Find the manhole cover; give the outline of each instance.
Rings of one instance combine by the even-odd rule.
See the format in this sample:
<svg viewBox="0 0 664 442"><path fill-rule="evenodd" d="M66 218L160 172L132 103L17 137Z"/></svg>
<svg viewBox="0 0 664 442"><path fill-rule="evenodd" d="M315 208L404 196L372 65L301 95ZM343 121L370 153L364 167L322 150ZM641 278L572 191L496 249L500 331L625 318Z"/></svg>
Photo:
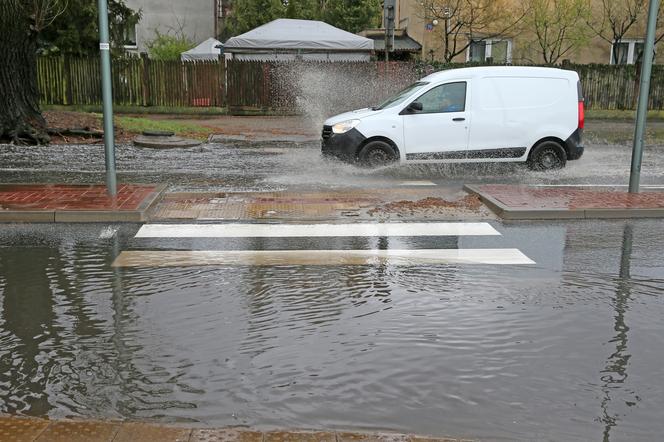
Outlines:
<svg viewBox="0 0 664 442"><path fill-rule="evenodd" d="M174 132L170 131L151 130L147 130L142 132L143 137L144 136L151 137L168 137L173 136L176 134Z"/></svg>

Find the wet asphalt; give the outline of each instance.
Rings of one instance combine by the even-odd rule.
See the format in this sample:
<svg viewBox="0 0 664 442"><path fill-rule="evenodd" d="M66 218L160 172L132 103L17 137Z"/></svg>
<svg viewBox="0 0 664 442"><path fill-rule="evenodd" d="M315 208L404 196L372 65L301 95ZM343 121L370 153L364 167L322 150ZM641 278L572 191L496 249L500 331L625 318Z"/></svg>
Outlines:
<svg viewBox="0 0 664 442"><path fill-rule="evenodd" d="M39 416L143 419L160 422L184 422L215 426L238 425L267 429L278 427L375 430L501 440L656 440L662 435L664 327L664 226L660 220L619 221L489 222L501 235L492 236L237 238L137 238L138 225L3 225L0 236L0 412ZM395 187L406 181L428 181L441 190L460 189L465 182L497 183L614 185L628 183L630 147L590 142L583 158L554 173L536 173L517 165L398 166L370 171L320 157L317 144L231 142L184 150L158 151L118 145L119 180L141 183L167 183L171 191L248 191ZM122 251L363 250L480 249L517 249L535 263L528 265L439 264L313 265L224 265L124 268L111 266ZM104 182L102 146L58 146L27 148L0 145L0 182ZM648 185L664 184L664 146L646 147L641 183Z"/></svg>
<svg viewBox="0 0 664 442"><path fill-rule="evenodd" d="M309 189L330 189L396 186L404 181L421 180L431 181L439 186L460 189L465 183L492 183L618 185L628 185L631 159L631 145L587 141L586 152L580 160L569 162L565 169L552 172L534 172L519 164L478 164L393 166L371 171L341 162L322 158L318 142L266 142L230 141L225 143L205 144L199 147L187 149L157 150L124 145L117 146L117 161L118 179L125 182L167 184L170 191L267 191ZM41 182L98 183L105 181L103 145L27 147L0 145L0 182ZM664 185L664 145L648 145L644 152L641 182L646 185Z"/></svg>

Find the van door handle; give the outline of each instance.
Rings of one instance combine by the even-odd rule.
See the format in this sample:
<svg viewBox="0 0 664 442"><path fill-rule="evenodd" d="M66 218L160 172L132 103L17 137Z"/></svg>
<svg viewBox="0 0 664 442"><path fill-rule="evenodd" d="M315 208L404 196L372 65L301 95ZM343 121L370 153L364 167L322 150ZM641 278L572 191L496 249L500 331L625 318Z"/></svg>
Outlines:
<svg viewBox="0 0 664 442"><path fill-rule="evenodd" d="M453 118L453 121L459 122L461 121L465 121L465 118L461 117L457 117L459 118Z"/></svg>

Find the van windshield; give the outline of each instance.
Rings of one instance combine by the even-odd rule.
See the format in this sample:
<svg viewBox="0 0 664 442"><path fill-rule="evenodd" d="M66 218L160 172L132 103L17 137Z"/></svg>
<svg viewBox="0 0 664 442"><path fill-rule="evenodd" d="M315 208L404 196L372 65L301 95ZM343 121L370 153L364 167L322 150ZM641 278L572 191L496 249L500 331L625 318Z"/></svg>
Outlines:
<svg viewBox="0 0 664 442"><path fill-rule="evenodd" d="M412 84L394 96L388 99L379 105L371 108L374 110L380 110L393 107L401 103L402 102L415 91L422 88L428 84L428 82L417 82Z"/></svg>

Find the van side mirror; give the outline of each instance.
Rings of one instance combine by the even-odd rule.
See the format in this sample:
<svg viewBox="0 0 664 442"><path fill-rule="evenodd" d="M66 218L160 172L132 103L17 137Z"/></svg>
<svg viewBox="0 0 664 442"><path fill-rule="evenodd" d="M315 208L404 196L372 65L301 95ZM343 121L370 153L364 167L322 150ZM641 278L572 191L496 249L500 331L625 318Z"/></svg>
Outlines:
<svg viewBox="0 0 664 442"><path fill-rule="evenodd" d="M407 108L408 111L413 112L419 112L423 110L423 106L422 103L415 101L416 102L412 102Z"/></svg>

